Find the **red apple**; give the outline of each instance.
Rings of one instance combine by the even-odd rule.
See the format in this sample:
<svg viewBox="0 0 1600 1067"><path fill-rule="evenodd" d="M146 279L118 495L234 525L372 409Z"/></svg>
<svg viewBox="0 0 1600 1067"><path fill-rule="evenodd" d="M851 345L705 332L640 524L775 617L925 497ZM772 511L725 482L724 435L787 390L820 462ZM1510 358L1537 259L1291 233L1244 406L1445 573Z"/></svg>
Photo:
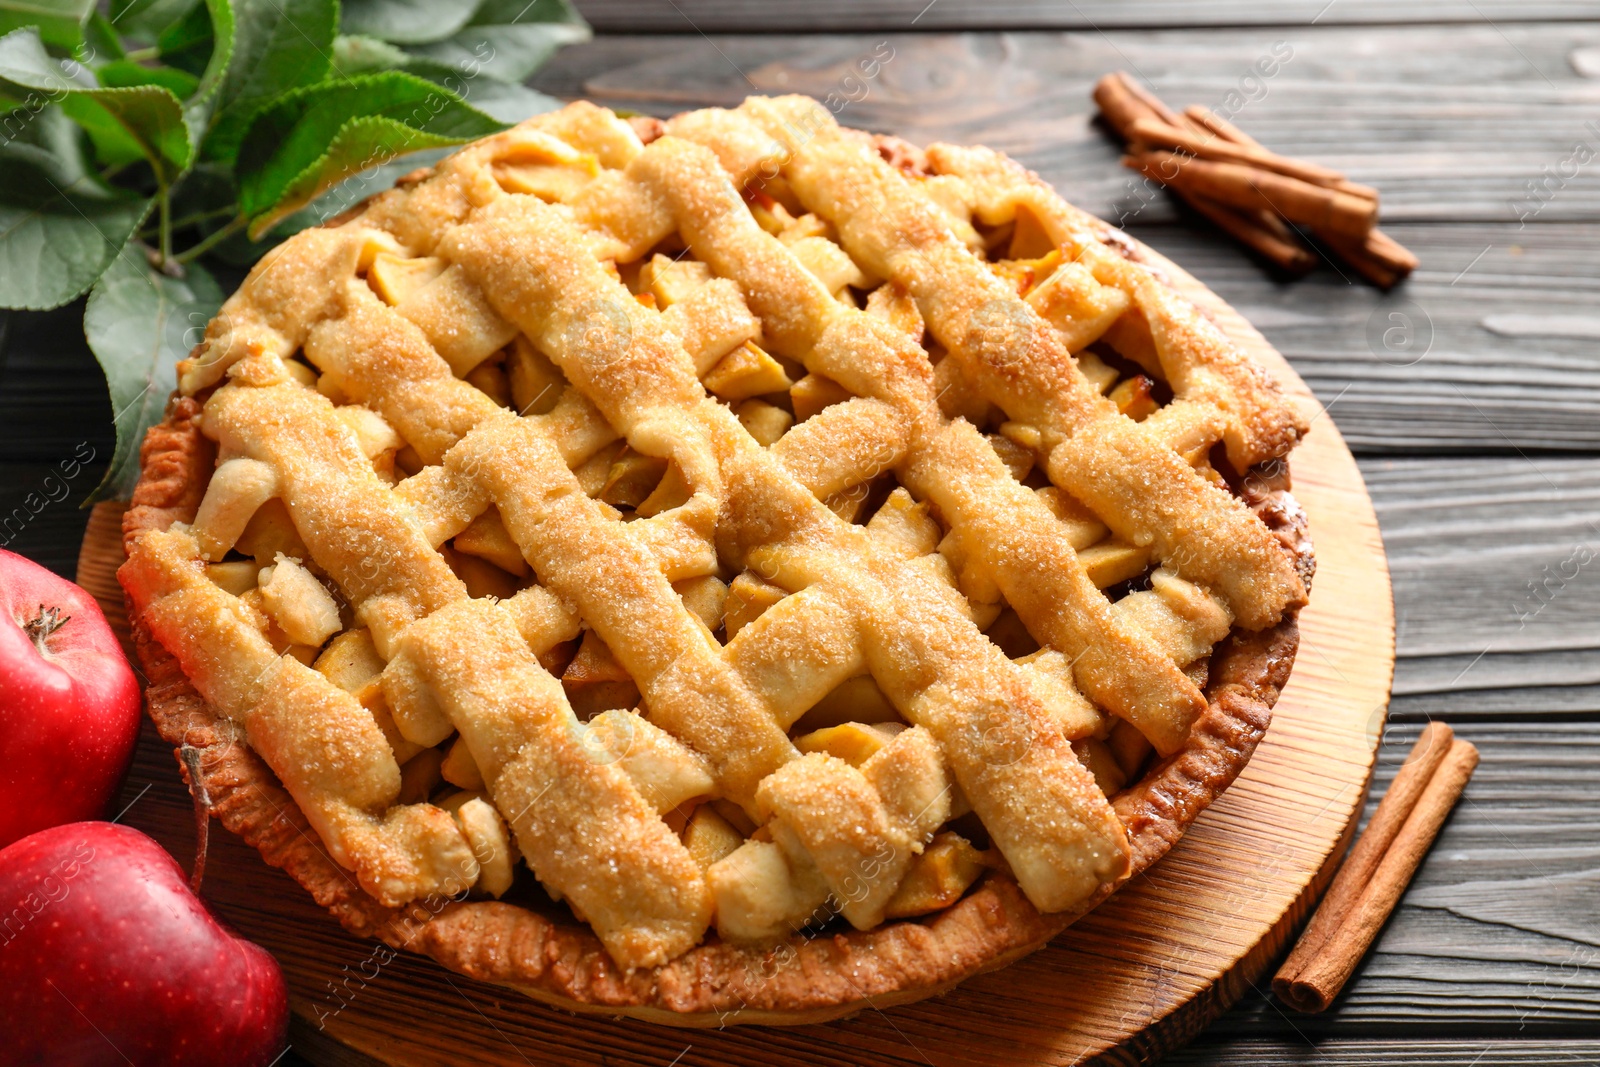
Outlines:
<svg viewBox="0 0 1600 1067"><path fill-rule="evenodd" d="M86 591L19 555L0 548L0 769L0 848L34 831L72 821L101 817L125 774L139 732L140 687L98 605Z"/></svg>
<svg viewBox="0 0 1600 1067"><path fill-rule="evenodd" d="M83 822L42 830L0 851L0 1016L6 1032L0 1058L6 1064L75 1067L130 1064L139 1067L267 1067L283 1052L288 1019L287 991L279 966L264 949L229 932L189 889L183 871L157 842L134 829L103 822Z"/></svg>

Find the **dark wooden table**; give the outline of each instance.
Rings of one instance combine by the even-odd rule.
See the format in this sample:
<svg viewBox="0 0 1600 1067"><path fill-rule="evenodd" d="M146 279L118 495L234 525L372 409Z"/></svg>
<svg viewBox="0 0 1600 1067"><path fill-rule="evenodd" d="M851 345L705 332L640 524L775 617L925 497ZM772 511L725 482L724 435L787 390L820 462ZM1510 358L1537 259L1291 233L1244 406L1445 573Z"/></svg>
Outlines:
<svg viewBox="0 0 1600 1067"><path fill-rule="evenodd" d="M1202 6L1169 1L785 0L588 0L596 40L564 51L533 80L538 89L660 115L763 93L846 94L845 122L912 138L989 143L1025 161L1081 206L1114 220L1190 269L1265 331L1319 394L1359 457L1378 510L1395 583L1399 662L1376 794L1426 720L1444 717L1484 753L1468 793L1355 982L1328 1014L1300 1017L1257 992L1165 1062L1176 1064L1600 1064L1600 306L1600 3L1575 0L1214 0ZM1237 105L1234 120L1275 149L1337 167L1382 190L1385 227L1423 259L1420 271L1386 296L1327 267L1296 283L1277 282L1214 231L1139 190L1092 119L1088 88L1103 72L1132 71L1172 104ZM59 500L1 536L10 546L71 575L86 514L74 506L97 480L111 446L109 405L73 308L6 319L0 368L0 521L32 493L62 493L47 477L65 460L90 458ZM857 59L886 51L894 55L870 81L850 80ZM1270 79L1252 73L1258 57L1290 55Z"/></svg>

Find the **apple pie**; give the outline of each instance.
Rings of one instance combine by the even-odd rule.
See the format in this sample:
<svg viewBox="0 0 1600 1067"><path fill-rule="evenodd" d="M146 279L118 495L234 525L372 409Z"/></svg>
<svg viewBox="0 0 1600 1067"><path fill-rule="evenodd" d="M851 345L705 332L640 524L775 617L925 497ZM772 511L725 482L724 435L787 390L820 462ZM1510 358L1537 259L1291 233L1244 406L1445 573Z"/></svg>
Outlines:
<svg viewBox="0 0 1600 1067"><path fill-rule="evenodd" d="M662 123L579 102L469 146L263 257L179 370L179 393L145 442L122 570L155 722L167 742L199 747L216 815L304 886L349 929L555 1004L684 1024L810 1022L927 996L1035 949L1165 852L1248 761L1292 664L1313 558L1284 459L1307 428L1292 401L1141 250L996 151L940 144L925 148L844 128L815 100L789 96L686 113Z"/></svg>

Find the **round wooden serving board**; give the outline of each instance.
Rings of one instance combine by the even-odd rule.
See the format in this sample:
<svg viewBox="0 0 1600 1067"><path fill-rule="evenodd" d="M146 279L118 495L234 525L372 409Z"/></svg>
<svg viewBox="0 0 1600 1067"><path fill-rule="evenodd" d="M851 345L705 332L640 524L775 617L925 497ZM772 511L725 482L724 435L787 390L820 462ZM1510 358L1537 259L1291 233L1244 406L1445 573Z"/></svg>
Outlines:
<svg viewBox="0 0 1600 1067"><path fill-rule="evenodd" d="M1035 955L920 1003L804 1028L677 1029L626 1019L572 1015L347 934L291 878L214 824L203 894L227 921L274 953L288 978L295 1018L290 1038L299 1053L320 1064L468 1065L619 1064L738 1067L754 1063L897 1065L1076 1064L1101 1056L1113 1063L1146 1063L1185 1040L1233 1003L1278 956L1306 916L1347 843L1362 806L1389 696L1393 670L1394 624L1389 577L1375 516L1356 464L1335 427L1288 364L1247 322L1181 269L1146 249L1145 254L1316 413L1310 435L1292 457L1294 493L1309 514L1318 567L1293 676L1276 707L1271 727L1243 775L1165 858ZM152 834L187 866L195 849L192 808L171 750L147 723L125 793L123 822ZM114 573L121 561L119 504L97 507L82 547L77 580L97 597L126 640L125 611Z"/></svg>

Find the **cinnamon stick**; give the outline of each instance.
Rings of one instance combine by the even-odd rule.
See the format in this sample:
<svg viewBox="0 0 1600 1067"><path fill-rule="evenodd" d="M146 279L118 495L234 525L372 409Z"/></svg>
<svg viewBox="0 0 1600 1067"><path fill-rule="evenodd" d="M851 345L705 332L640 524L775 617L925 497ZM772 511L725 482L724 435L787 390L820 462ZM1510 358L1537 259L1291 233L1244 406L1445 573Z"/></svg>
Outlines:
<svg viewBox="0 0 1600 1067"><path fill-rule="evenodd" d="M1239 208L1202 196L1190 193L1181 198L1235 239L1288 273L1303 273L1315 264L1317 258L1301 241L1291 228L1274 213L1256 208Z"/></svg>
<svg viewBox="0 0 1600 1067"><path fill-rule="evenodd" d="M1124 72L1116 72L1102 77L1093 90L1093 98L1110 124L1124 140L1129 140L1128 130L1138 118L1154 118L1171 125L1181 125L1183 120L1162 102L1147 91Z"/></svg>
<svg viewBox="0 0 1600 1067"><path fill-rule="evenodd" d="M1278 156L1218 114L1197 105L1175 112L1123 71L1100 78L1092 93L1106 120L1128 144L1129 153L1123 162L1169 188L1238 241L1285 270L1303 271L1313 256L1289 223L1300 225L1371 283L1388 289L1417 267L1417 258L1376 227L1378 193L1375 189L1352 181L1331 168Z"/></svg>
<svg viewBox="0 0 1600 1067"><path fill-rule="evenodd" d="M1229 121L1198 105L1192 105L1182 113L1187 120L1226 141L1236 145L1260 151L1277 160L1284 162L1299 163L1273 153ZM1328 171L1338 177L1328 187L1377 202L1378 194L1376 188L1351 181L1335 171Z"/></svg>
<svg viewBox="0 0 1600 1067"><path fill-rule="evenodd" d="M1210 197L1233 206L1271 210L1289 220L1331 233L1361 241L1376 223L1377 207L1376 202L1283 175L1236 163L1213 162L1163 151L1151 151L1134 157L1137 166L1149 176L1184 193Z"/></svg>
<svg viewBox="0 0 1600 1067"><path fill-rule="evenodd" d="M1240 209L1200 196L1184 196L1185 200L1231 236L1286 271L1301 273L1315 263L1313 255L1287 226L1271 212L1248 208ZM1138 122L1150 122L1166 127L1177 127L1196 136L1205 135L1206 129L1190 117L1176 113L1122 71L1103 76L1094 89L1094 98L1107 120L1124 140L1135 141L1131 131ZM1135 152L1143 152L1142 147L1130 146Z"/></svg>
<svg viewBox="0 0 1600 1067"><path fill-rule="evenodd" d="M1479 761L1474 745L1454 739L1449 727L1435 722L1424 731L1385 796L1366 832L1352 849L1307 930L1272 982L1276 995L1299 1011L1324 1011L1342 989L1390 915Z"/></svg>
<svg viewBox="0 0 1600 1067"><path fill-rule="evenodd" d="M1184 109L1184 116L1224 140L1237 144L1266 151L1265 146L1228 121L1209 109L1195 104Z"/></svg>
<svg viewBox="0 0 1600 1067"><path fill-rule="evenodd" d="M1280 973L1301 970L1308 959L1315 955L1346 917L1442 761L1453 740L1453 729L1441 722L1432 722L1424 729L1393 780L1362 836L1351 848L1337 875Z"/></svg>
<svg viewBox="0 0 1600 1067"><path fill-rule="evenodd" d="M1345 179L1339 172L1314 164L1278 156L1263 149L1239 144L1220 138L1210 131L1200 136L1149 117L1142 117L1135 120L1129 129L1131 140L1167 149L1177 149L1206 160L1253 165L1326 188L1337 188Z"/></svg>
<svg viewBox="0 0 1600 1067"><path fill-rule="evenodd" d="M1420 265L1416 256L1382 231L1375 228L1360 242L1351 242L1336 235L1317 233L1335 252L1367 280L1384 289L1390 288Z"/></svg>
<svg viewBox="0 0 1600 1067"><path fill-rule="evenodd" d="M1190 205L1231 236L1271 262L1288 271L1301 272L1311 269L1317 262L1316 255L1299 242L1292 231L1277 216L1265 211L1245 212L1202 196L1190 196L1185 198Z"/></svg>

